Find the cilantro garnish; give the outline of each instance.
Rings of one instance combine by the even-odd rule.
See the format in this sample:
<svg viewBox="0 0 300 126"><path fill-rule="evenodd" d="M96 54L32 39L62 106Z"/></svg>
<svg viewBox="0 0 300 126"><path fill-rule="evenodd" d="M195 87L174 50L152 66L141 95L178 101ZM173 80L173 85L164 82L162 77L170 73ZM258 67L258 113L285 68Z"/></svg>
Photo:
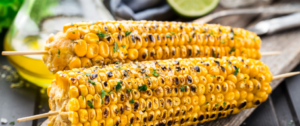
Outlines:
<svg viewBox="0 0 300 126"><path fill-rule="evenodd" d="M166 36L167 38L171 38L171 36L167 34Z"/></svg>
<svg viewBox="0 0 300 126"><path fill-rule="evenodd" d="M105 33L101 32L99 33L97 33L97 35L103 38L106 36Z"/></svg>
<svg viewBox="0 0 300 126"><path fill-rule="evenodd" d="M173 32L170 33L173 35L175 35L175 33Z"/></svg>
<svg viewBox="0 0 300 126"><path fill-rule="evenodd" d="M129 102L133 104L134 102L135 104L135 100L133 99L129 101Z"/></svg>
<svg viewBox="0 0 300 126"><path fill-rule="evenodd" d="M188 86L181 86L180 88L182 92L184 92L186 87Z"/></svg>
<svg viewBox="0 0 300 126"><path fill-rule="evenodd" d="M113 49L114 53L118 52L119 48L116 42L114 42L114 46Z"/></svg>
<svg viewBox="0 0 300 126"><path fill-rule="evenodd" d="M92 100L88 100L87 103L87 104L91 109L94 108L93 101Z"/></svg>
<svg viewBox="0 0 300 126"><path fill-rule="evenodd" d="M235 51L235 47L232 47L230 51L229 50L229 54L230 54Z"/></svg>
<svg viewBox="0 0 300 126"><path fill-rule="evenodd" d="M94 85L96 85L96 83L94 81L90 80L88 80L88 82Z"/></svg>
<svg viewBox="0 0 300 126"><path fill-rule="evenodd" d="M120 92L122 87L121 83L119 82L117 82L116 89L116 90Z"/></svg>
<svg viewBox="0 0 300 126"><path fill-rule="evenodd" d="M101 91L101 98L104 98L105 94L105 90L103 88Z"/></svg>
<svg viewBox="0 0 300 126"><path fill-rule="evenodd" d="M58 57L60 57L60 49L58 49Z"/></svg>
<svg viewBox="0 0 300 126"><path fill-rule="evenodd" d="M238 68L236 69L235 69L234 74L236 77L239 71L239 68Z"/></svg>
<svg viewBox="0 0 300 126"><path fill-rule="evenodd" d="M131 31L125 31L125 36L127 36L131 34L133 32Z"/></svg>
<svg viewBox="0 0 300 126"><path fill-rule="evenodd" d="M147 85L143 84L142 86L138 86L139 91L146 91L147 89Z"/></svg>
<svg viewBox="0 0 300 126"><path fill-rule="evenodd" d="M88 76L87 77L91 75L91 73L85 73L84 75Z"/></svg>

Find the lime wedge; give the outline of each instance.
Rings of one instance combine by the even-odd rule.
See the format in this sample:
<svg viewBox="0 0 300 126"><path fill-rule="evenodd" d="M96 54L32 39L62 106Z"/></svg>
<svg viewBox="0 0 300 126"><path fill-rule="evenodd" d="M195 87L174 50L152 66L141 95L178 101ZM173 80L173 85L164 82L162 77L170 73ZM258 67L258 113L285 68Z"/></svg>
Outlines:
<svg viewBox="0 0 300 126"><path fill-rule="evenodd" d="M176 12L185 17L198 17L206 14L213 10L218 4L219 0L167 0L169 4Z"/></svg>

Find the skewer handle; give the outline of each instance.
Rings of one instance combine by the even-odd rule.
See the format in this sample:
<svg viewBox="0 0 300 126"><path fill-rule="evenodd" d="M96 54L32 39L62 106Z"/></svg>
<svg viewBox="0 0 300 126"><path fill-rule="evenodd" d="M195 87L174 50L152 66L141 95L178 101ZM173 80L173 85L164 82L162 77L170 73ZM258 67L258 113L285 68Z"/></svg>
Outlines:
<svg viewBox="0 0 300 126"><path fill-rule="evenodd" d="M275 51L271 52L261 52L261 56L267 56L278 55L282 53L279 51Z"/></svg>
<svg viewBox="0 0 300 126"><path fill-rule="evenodd" d="M37 115L26 117L17 119L17 122L21 122L33 120L42 118L50 116L59 114L59 112L57 111L55 112L51 112Z"/></svg>
<svg viewBox="0 0 300 126"><path fill-rule="evenodd" d="M300 74L300 71L296 71L298 72L291 72L279 75L273 77L273 80L281 79L284 78L289 77Z"/></svg>
<svg viewBox="0 0 300 126"><path fill-rule="evenodd" d="M35 55L46 54L49 52L45 51L2 51L2 55Z"/></svg>

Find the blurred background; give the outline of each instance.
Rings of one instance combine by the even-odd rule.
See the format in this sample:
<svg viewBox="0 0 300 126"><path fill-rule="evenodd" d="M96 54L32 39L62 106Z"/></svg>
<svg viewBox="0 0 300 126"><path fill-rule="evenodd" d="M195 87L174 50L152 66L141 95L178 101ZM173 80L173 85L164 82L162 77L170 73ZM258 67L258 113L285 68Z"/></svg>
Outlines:
<svg viewBox="0 0 300 126"><path fill-rule="evenodd" d="M214 23L236 27L247 28L253 26L260 21L282 16L292 13L300 11L300 1L296 0L0 0L0 47L1 51L25 51L44 50L45 41L50 34L60 32L64 24L72 22L79 22L105 20L147 20L174 21L191 22L199 18L215 14L215 17L204 23ZM42 55L29 55L27 56L0 56L0 101L8 101L5 103L0 103L0 118L7 119L1 124L8 124L16 119L16 115L25 116L49 111L45 89L52 81L54 75L48 71L41 59ZM37 121L23 123L22 125L38 125L45 119L41 119ZM6 109L15 105L16 110L12 112ZM21 103L26 110L19 108ZM286 120L285 125L292 121ZM225 13L230 16L221 15ZM17 100L9 100L11 99L19 99Z"/></svg>

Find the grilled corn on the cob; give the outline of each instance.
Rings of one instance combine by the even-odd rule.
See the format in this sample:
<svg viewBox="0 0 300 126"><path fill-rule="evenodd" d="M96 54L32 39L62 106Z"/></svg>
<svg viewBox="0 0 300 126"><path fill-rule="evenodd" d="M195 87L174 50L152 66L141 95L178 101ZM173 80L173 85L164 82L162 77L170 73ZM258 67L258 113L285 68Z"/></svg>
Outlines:
<svg viewBox="0 0 300 126"><path fill-rule="evenodd" d="M89 68L81 68L57 72L52 84L48 89L49 105L52 111L60 111L59 115L49 117L50 122L49 126L71 125L76 126L88 125L95 126L132 126L173 125L177 126L182 125L189 125L197 123L202 123L235 114L246 108L255 107L267 99L272 90L269 84L272 79L272 75L269 70L268 66L257 60L238 57L224 57L220 59L216 58L197 58L165 60L137 62L138 63L112 64L102 67L96 66Z"/></svg>
<svg viewBox="0 0 300 126"><path fill-rule="evenodd" d="M203 25L190 23L172 22L140 21L108 21L104 22L82 23L64 25L63 31L49 37L45 49L49 53L42 58L49 70L53 72L75 68L107 64L115 62L121 62L153 60L176 58L203 57L214 57L219 58L225 56L242 56L247 58L258 59L261 57L259 52L261 41L259 37L256 34L240 28L232 28L227 26L213 25Z"/></svg>

